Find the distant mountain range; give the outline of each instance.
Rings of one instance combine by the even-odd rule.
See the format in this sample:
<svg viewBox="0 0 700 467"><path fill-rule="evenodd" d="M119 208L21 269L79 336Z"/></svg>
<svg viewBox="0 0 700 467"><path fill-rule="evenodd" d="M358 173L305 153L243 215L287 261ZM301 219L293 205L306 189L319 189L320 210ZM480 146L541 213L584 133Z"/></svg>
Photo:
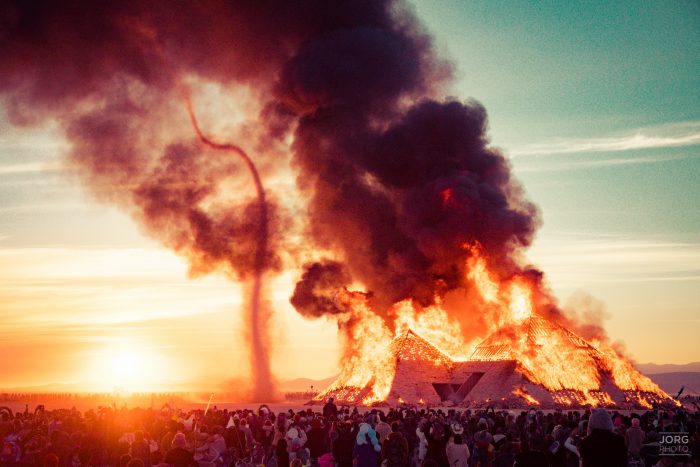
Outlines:
<svg viewBox="0 0 700 467"><path fill-rule="evenodd" d="M666 392L670 395L675 396L682 386L684 389L683 395L689 395L700 396L700 372L670 372L672 373L649 374L647 375L661 387Z"/></svg>
<svg viewBox="0 0 700 467"><path fill-rule="evenodd" d="M299 378L280 382L280 387L282 391L289 392L302 392L311 391L312 386L314 391L321 391L331 384L337 377L337 375L328 378L317 380L306 378Z"/></svg>
<svg viewBox="0 0 700 467"><path fill-rule="evenodd" d="M657 374L687 372L700 372L700 362L693 362L686 364L656 364L652 363L638 364L636 366L641 372L648 375Z"/></svg>

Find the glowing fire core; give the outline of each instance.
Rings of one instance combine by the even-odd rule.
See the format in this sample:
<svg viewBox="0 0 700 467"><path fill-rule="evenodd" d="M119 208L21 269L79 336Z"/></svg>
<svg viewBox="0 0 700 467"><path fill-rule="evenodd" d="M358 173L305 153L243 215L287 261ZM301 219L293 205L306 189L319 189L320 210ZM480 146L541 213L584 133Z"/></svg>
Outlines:
<svg viewBox="0 0 700 467"><path fill-rule="evenodd" d="M348 347L340 376L319 398L331 395L344 402L369 405L395 399L396 403L424 403L424 397L409 398L395 387L400 365L418 361L421 368L440 368L448 375L457 373L466 365L487 365L502 362L516 362L517 371L527 383L544 389L556 406L612 406L626 403L649 408L655 402L671 400L657 385L637 371L632 364L603 340L585 340L552 319L535 312L534 289L525 278L517 276L508 281L495 281L478 249L473 249L468 270L470 279L482 300L488 304L492 313L488 338L479 342L465 341L458 321L448 315L438 298L433 306L420 307L409 299L396 303L389 312L395 329L390 329L385 320L371 309L364 294L347 293L339 297L348 310L340 322L341 329L345 329ZM539 398L521 386L514 386L501 400L514 399L526 405L541 405ZM468 393L478 382L478 378L469 384L442 384L452 400L465 400ZM409 343L408 335L417 337Z"/></svg>

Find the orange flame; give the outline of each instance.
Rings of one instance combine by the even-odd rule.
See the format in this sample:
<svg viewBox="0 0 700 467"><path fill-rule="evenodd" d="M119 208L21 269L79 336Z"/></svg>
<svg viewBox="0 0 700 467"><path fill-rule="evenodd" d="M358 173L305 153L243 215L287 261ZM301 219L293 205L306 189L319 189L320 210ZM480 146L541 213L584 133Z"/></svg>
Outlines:
<svg viewBox="0 0 700 467"><path fill-rule="evenodd" d="M390 312L394 316L395 332L395 337L402 335L409 330L413 331L431 343L455 361L462 361L467 360L473 349L464 342L459 323L449 317L446 311L440 305L440 301L436 300L436 304L422 309L415 306L410 299L396 303Z"/></svg>
<svg viewBox="0 0 700 467"><path fill-rule="evenodd" d="M518 387L512 391L512 395L513 394L519 397L520 397L530 404L533 405L540 405L540 402L531 395L526 392L523 387Z"/></svg>
<svg viewBox="0 0 700 467"><path fill-rule="evenodd" d="M345 330L348 347L343 361L341 374L334 384L321 394L320 398L332 393L340 400L367 405L386 400L392 389L397 363L389 350L393 340L411 331L420 336L438 349L441 354L405 356L422 360L436 359L434 365L452 368L456 362L470 360L479 361L514 360L519 370L529 381L548 390L555 404L562 406L584 405L597 406L615 406L612 396L603 389L604 381L609 381L623 391L627 400L639 406L652 407L652 402L669 401L670 397L648 378L640 374L631 363L604 341L586 341L556 322L556 317L543 317L536 308L534 298L541 290L526 277L516 275L503 280L491 272L479 246L469 246L470 255L467 261L467 277L485 306L489 320L483 334L491 336L476 346L464 339L460 322L445 310L439 296L432 306L422 307L410 300L403 300L393 305L387 314L394 325L393 333L385 321L368 306L366 294L349 292L339 298L350 311L339 320L340 327ZM543 404L521 387L517 387L511 393L530 405ZM398 404L406 403L402 397L397 397ZM426 404L421 396L417 403Z"/></svg>

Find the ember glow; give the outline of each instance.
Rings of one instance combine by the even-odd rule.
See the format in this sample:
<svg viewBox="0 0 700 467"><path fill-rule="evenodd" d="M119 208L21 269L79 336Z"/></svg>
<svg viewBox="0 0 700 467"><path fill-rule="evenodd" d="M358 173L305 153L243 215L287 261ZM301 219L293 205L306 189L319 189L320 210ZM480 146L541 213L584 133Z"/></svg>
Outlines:
<svg viewBox="0 0 700 467"><path fill-rule="evenodd" d="M617 404L621 399L637 407L651 406L648 400L668 401L670 397L648 378L640 374L626 358L618 353L602 338L586 341L564 326L576 326L551 306L551 299L543 300L548 306L537 309L532 297L546 293L536 289L538 283L517 275L501 283L497 282L479 248L473 247L468 263L472 266L468 278L493 316L498 329L486 328L487 339L467 341L463 336L459 322L442 308L438 298L433 306L421 307L408 299L394 305L388 313L389 319L384 320L368 306L366 295L361 293L347 294L360 300L345 302L346 312L336 315L341 331L348 335L343 371L335 383L320 395L319 400L331 394L340 400L356 403L371 404L391 399L398 365L403 361L420 361L429 366L451 368L460 362L514 361L525 379L548 390L555 406L615 406L616 402L609 391L616 393ZM406 334L414 333L431 344L435 349L419 345L408 351L404 348ZM523 387L518 386L510 392L529 405L540 405L540 401ZM392 395L398 400L410 403L419 403L399 393ZM393 326L392 333L387 322Z"/></svg>
<svg viewBox="0 0 700 467"><path fill-rule="evenodd" d="M529 405L540 405L538 401L524 390L523 388L517 388L511 392L516 396L520 397L526 401Z"/></svg>

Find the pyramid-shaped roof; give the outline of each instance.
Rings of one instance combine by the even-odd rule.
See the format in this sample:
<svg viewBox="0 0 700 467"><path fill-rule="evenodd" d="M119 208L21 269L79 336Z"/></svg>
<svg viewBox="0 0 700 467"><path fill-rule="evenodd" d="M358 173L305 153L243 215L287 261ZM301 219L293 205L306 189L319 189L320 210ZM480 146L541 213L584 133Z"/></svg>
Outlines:
<svg viewBox="0 0 700 467"><path fill-rule="evenodd" d="M395 404L406 402L430 401L428 403L439 403L440 399L431 386L432 381L444 380L451 369L453 362L449 357L412 330L408 330L397 337L393 339L387 350L392 355L389 360L394 367L393 376L388 394L385 399L386 403ZM364 388L352 387L342 380L342 375L325 390L314 398L319 401L331 397L341 403L346 402L355 403L364 399L371 394L374 379L369 381Z"/></svg>
<svg viewBox="0 0 700 467"><path fill-rule="evenodd" d="M527 343L532 347L539 346L554 337L560 342L568 342L572 347L591 354L591 356L596 356L599 352L586 341L564 327L552 321L538 315L532 314L519 325L505 328L497 331L479 344L471 356L469 360L503 360L518 359L513 353L516 349L513 345L513 336L517 335L521 339L525 338Z"/></svg>
<svg viewBox="0 0 700 467"><path fill-rule="evenodd" d="M412 330L408 330L392 340L386 351L390 353L385 360L390 370L376 373L362 386L348 384L352 376L341 376L313 400L318 402L332 396L340 403L397 405L401 404L458 405L468 407L483 407L498 404L512 408L535 405L541 408L571 408L592 405L627 407L650 407L654 403L668 403L672 400L661 391L635 383L625 390L616 383L609 364L602 363L610 358L571 331L556 323L537 315L532 315L520 324L499 330L479 344L469 360L460 362L454 360ZM588 385L580 385L580 374L588 374L591 379ZM637 376L652 382L640 374L630 366L630 370ZM567 371L558 371L563 361ZM541 366L533 365L533 355Z"/></svg>
<svg viewBox="0 0 700 467"><path fill-rule="evenodd" d="M416 333L410 329L394 339L388 349L394 356L397 363L404 361L420 361L431 362L442 365L451 365L452 361L449 357Z"/></svg>

